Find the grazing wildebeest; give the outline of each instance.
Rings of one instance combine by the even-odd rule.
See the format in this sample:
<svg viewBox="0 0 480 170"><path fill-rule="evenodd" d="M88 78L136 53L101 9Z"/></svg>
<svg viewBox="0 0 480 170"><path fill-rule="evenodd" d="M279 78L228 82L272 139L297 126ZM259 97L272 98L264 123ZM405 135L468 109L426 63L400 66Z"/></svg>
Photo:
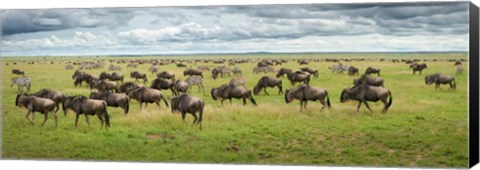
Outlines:
<svg viewBox="0 0 480 170"><path fill-rule="evenodd" d="M123 83L124 76L120 73L115 72L113 73L112 73L110 78L109 79L109 80L114 81L121 81L119 82Z"/></svg>
<svg viewBox="0 0 480 170"><path fill-rule="evenodd" d="M139 87L141 86L133 82L126 82L122 84L116 88L115 92L120 93L126 93L132 89Z"/></svg>
<svg viewBox="0 0 480 170"><path fill-rule="evenodd" d="M158 78L153 81L152 82L150 88L161 90L168 89L170 89L172 93L173 96L177 95L174 88L174 80L162 79L163 78Z"/></svg>
<svg viewBox="0 0 480 170"><path fill-rule="evenodd" d="M180 80L176 80L174 83L174 89L176 93L176 94L185 93L188 91L189 84L187 82Z"/></svg>
<svg viewBox="0 0 480 170"><path fill-rule="evenodd" d="M364 74L358 79L354 79L353 85L367 84L371 86L384 86L384 80L382 78L378 77L374 77L370 75L366 74Z"/></svg>
<svg viewBox="0 0 480 170"><path fill-rule="evenodd" d="M72 79L76 79L74 81L74 85L76 88L79 84L81 86L83 81L84 81L88 84L91 85L92 82L96 80L99 79L85 72L78 70L77 71L76 70L72 76Z"/></svg>
<svg viewBox="0 0 480 170"><path fill-rule="evenodd" d="M411 65L410 64L410 68L412 68L413 72L413 74L418 71L421 76L422 70L427 68L427 65L425 63L419 64L415 63Z"/></svg>
<svg viewBox="0 0 480 170"><path fill-rule="evenodd" d="M12 74L20 75L24 76L25 72L24 74L24 71L17 69L12 69Z"/></svg>
<svg viewBox="0 0 480 170"><path fill-rule="evenodd" d="M257 83L258 84L254 87L253 91L255 95L258 95L261 90L263 89L264 93L267 95L269 95L269 93L267 93L267 87L278 87L279 92L277 93L281 94L283 93L282 86L282 80L278 78L272 78L268 76L265 76L261 77Z"/></svg>
<svg viewBox="0 0 480 170"><path fill-rule="evenodd" d="M348 67L348 75L351 76L356 74L359 75L359 69L353 66L349 66L351 67Z"/></svg>
<svg viewBox="0 0 480 170"><path fill-rule="evenodd" d="M18 94L20 94L21 90L23 87L23 86L27 87L27 92L30 92L31 82L30 83L30 78L26 77L21 77L17 78L12 78L11 80L10 87L12 87L16 84L18 88L17 93Z"/></svg>
<svg viewBox="0 0 480 170"><path fill-rule="evenodd" d="M276 77L279 78L284 75L288 75L287 76L292 72L292 69L286 68L280 68L277 72Z"/></svg>
<svg viewBox="0 0 480 170"><path fill-rule="evenodd" d="M51 112L54 117L55 121L55 127L57 127L57 115L55 111L54 113L54 108L57 107L56 111L57 109L58 111L58 106L56 106L55 102L52 100L46 98L42 98L31 95L17 94L15 101L15 105L17 106L26 108L28 111L26 115L26 119L29 120L32 125L34 125L35 117L35 112L39 112L45 115L42 125L43 126L48 118L48 113ZM29 116L31 112L32 114L32 120L29 119Z"/></svg>
<svg viewBox="0 0 480 170"><path fill-rule="evenodd" d="M101 123L101 127L103 127L105 122L106 124L105 128L108 129L109 126L110 128L110 117L107 112L107 104L104 100L89 99L85 96L77 95L79 96L69 96L65 97L62 107L65 115L66 115L68 109L73 110L76 114L75 124L75 128L77 128L78 123L78 119L81 114L83 114L89 127L90 127L90 125L88 117L90 115L97 115L97 116Z"/></svg>
<svg viewBox="0 0 480 170"><path fill-rule="evenodd" d="M219 77L217 76L221 73L220 72L218 68L214 68L213 70L212 68L211 74L212 72L212 77L214 80Z"/></svg>
<svg viewBox="0 0 480 170"><path fill-rule="evenodd" d="M164 97L163 93L160 90L146 87L139 87L131 90L127 93L130 98L137 100L140 104L140 109L142 108L142 104L145 103L145 107L149 106L148 105L148 103L156 103L160 108L160 100L163 100L167 108L170 106L168 104Z"/></svg>
<svg viewBox="0 0 480 170"><path fill-rule="evenodd" d="M376 75L380 76L380 73L381 69L371 68L373 67L369 67L366 69L364 74L378 74Z"/></svg>
<svg viewBox="0 0 480 170"><path fill-rule="evenodd" d="M186 68L187 67L186 64L180 63L175 65L180 68L181 67L185 67Z"/></svg>
<svg viewBox="0 0 480 170"><path fill-rule="evenodd" d="M234 98L243 99L243 105L246 105L246 99L248 98L255 106L257 105L252 95L250 90L249 90L244 86L236 86L232 84L225 84L217 88L212 88L211 93L211 95L214 100L218 100L218 98L221 102L222 107L223 105L223 101L227 99L231 102L232 100L230 99Z"/></svg>
<svg viewBox="0 0 480 170"><path fill-rule="evenodd" d="M300 100L300 111L302 111L302 106L305 110L308 100L315 101L319 100L322 105L321 111L327 106L330 110L331 106L328 93L329 92L325 89L320 87L312 87L308 85L303 84L299 86L292 89L286 89L284 97L285 97L285 103L289 103L295 99ZM326 101L325 103L325 99L326 97Z"/></svg>
<svg viewBox="0 0 480 170"><path fill-rule="evenodd" d="M318 75L318 70L313 68L305 67L300 68L301 71L307 72L314 76L316 78L318 78L319 74Z"/></svg>
<svg viewBox="0 0 480 170"><path fill-rule="evenodd" d="M198 87L200 93L200 90L204 91L203 80L203 78L198 76L191 76L186 79L186 83L187 83L189 87L197 85L196 86Z"/></svg>
<svg viewBox="0 0 480 170"><path fill-rule="evenodd" d="M435 89L438 89L440 86L440 84L449 84L450 86L449 90L450 89L452 90L456 89L456 85L454 77L447 75L446 75L439 73L434 73L436 74L429 75L425 77L425 84L429 85L433 83L435 83Z"/></svg>
<svg viewBox="0 0 480 170"><path fill-rule="evenodd" d="M98 81L94 81L90 86L91 90L93 88L98 90L101 91L115 91L113 90L117 89L117 83L113 81L103 80L96 80Z"/></svg>
<svg viewBox="0 0 480 170"><path fill-rule="evenodd" d="M293 87L294 83L298 82L302 82L306 84L309 84L310 80L310 76L311 74L307 72L299 71L294 71L296 72L291 72L291 73L287 75L287 77L290 81Z"/></svg>
<svg viewBox="0 0 480 170"><path fill-rule="evenodd" d="M359 103L357 107L357 112L358 112L360 108L362 103L364 103L371 113L372 111L367 102L368 101L376 102L380 100L384 103L384 107L382 111L382 112L386 113L391 105L392 103L392 95L390 90L384 87L370 86L366 84L362 84L353 87L349 89L343 89L342 94L341 92L340 102L343 103L349 100L354 100L359 101ZM388 96L389 98L388 103L387 100Z"/></svg>
<svg viewBox="0 0 480 170"><path fill-rule="evenodd" d="M134 71L130 73L130 77L133 78L135 78L135 81L138 82L138 79L143 79L145 84L147 81L148 83L148 79L146 74L145 73L141 73L137 71Z"/></svg>
<svg viewBox="0 0 480 170"><path fill-rule="evenodd" d="M163 71L157 74L157 78L168 79L175 80L175 74L167 72L168 71Z"/></svg>
<svg viewBox="0 0 480 170"><path fill-rule="evenodd" d="M59 109L59 104L62 103L65 97L66 96L62 93L58 91L53 90L45 88L33 94L32 95L37 97L50 99L51 100L55 102L56 106L55 114Z"/></svg>
<svg viewBox="0 0 480 170"><path fill-rule="evenodd" d="M106 72L102 72L101 74L100 72L99 79L99 80L103 80L110 79L110 78L112 75Z"/></svg>
<svg viewBox="0 0 480 170"><path fill-rule="evenodd" d="M202 71L194 69L190 69L192 68L185 70L183 73L184 76L192 76L197 75L203 78L203 74Z"/></svg>
<svg viewBox="0 0 480 170"><path fill-rule="evenodd" d="M199 124L201 130L202 128L202 124L203 114L205 102L201 99L197 97L188 95L189 94L181 94L181 95L173 97L171 100L171 112L173 113L176 111L181 112L182 116L182 119L184 122L186 114L189 113L193 115L194 119L193 123ZM199 112L199 114L198 119L196 113Z"/></svg>
<svg viewBox="0 0 480 170"><path fill-rule="evenodd" d="M107 106L117 107L121 107L124 111L125 115L128 113L129 109L129 96L123 93L114 93L107 91L102 92L92 91L89 97L92 99L102 100L106 102L107 104Z"/></svg>
<svg viewBox="0 0 480 170"><path fill-rule="evenodd" d="M463 73L463 69L464 70L462 66L457 66L456 69L456 75L459 75Z"/></svg>

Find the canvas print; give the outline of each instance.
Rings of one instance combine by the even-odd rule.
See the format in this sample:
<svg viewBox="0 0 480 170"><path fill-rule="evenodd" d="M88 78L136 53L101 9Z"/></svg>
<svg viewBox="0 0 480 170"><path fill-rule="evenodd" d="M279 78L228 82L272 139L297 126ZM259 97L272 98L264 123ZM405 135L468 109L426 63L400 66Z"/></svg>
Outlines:
<svg viewBox="0 0 480 170"><path fill-rule="evenodd" d="M200 6L121 8L51 9L10 9L1 11L1 55L2 81L1 91L2 159L185 163L339 166L464 168L468 166L468 150L469 2L410 2L404 3L300 4L280 5Z"/></svg>

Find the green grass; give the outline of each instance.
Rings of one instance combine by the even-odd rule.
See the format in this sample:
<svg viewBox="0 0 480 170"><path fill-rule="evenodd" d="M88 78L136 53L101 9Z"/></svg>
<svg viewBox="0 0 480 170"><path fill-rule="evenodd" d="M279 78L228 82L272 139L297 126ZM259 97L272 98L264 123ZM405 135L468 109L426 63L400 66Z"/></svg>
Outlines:
<svg viewBox="0 0 480 170"><path fill-rule="evenodd" d="M369 104L375 112L370 114L363 105L360 112L356 112L357 102L339 103L341 89L351 86L353 77L343 74L333 74L326 68L333 63L327 62L309 63L309 67L317 68L320 74L319 78L313 78L310 85L324 87L329 91L333 109L320 112L321 104L317 102L309 102L306 111L300 112L298 100L286 105L282 96L278 95L276 89L267 89L271 96L254 96L259 106L255 107L248 102L244 107L239 100L234 100L230 105L227 100L223 107L209 96L210 89L228 82L230 77L213 80L208 72L205 79L205 92L199 92L195 86L190 93L204 99L206 103L202 132L198 127L190 126L193 119L189 114L184 125L179 114L173 114L162 104L160 108L152 104L140 111L138 102L132 100L130 112L126 117L120 108L109 108L112 126L108 131L100 128L100 123L96 117L89 117L92 127L88 128L83 116L79 119L79 128L74 128L75 115L71 112L65 116L59 112L59 127L55 130L52 116L43 127L39 126L44 116L37 113L35 126L30 125L25 118L26 109L14 106L16 87L10 87L11 69L16 68L24 70L33 83L32 92L48 87L71 95L76 94L88 95L90 91L87 87L73 87L72 70L65 70L65 62L70 58L57 58L55 64L50 64L49 58L3 58L2 63L2 157L6 159L39 159L162 162L225 163L250 164L329 165L362 166L457 167L467 167L468 158L467 135L468 68L465 66L465 74L456 76L457 91L449 91L446 86L436 91L433 86L424 85L424 75L440 72L454 75L455 69L452 62L427 62L428 67L421 75L413 75L407 64L399 63L371 61L342 63L359 67L362 73L367 66L381 68L386 87L392 91L393 103L387 115L380 112L383 106L381 102ZM323 54L317 57L329 57L352 58L360 57L413 58L431 58L448 59L467 58L465 53L445 54L434 54L368 54ZM247 78L247 87L251 89L263 74L255 75L251 73L254 63L237 64ZM146 72L150 64L140 65L137 69L126 68L126 64L121 64L127 82L133 80L127 76L130 71L137 70ZM185 79L182 73L183 69L170 65L160 67L160 70L167 70L175 73L178 79ZM281 55L280 58L312 58L316 56L311 55ZM301 67L295 61L281 66L296 70ZM110 64L107 60L105 69L86 71L94 75L106 70ZM21 61L40 60L41 64L29 65ZM258 56L205 56L208 57L235 57L258 58ZM292 88L289 82L283 77L283 88ZM75 58L75 60L95 60L98 58ZM4 65L8 62L17 61L18 65ZM164 91L169 101L171 97L170 91ZM153 80L156 75L148 73L149 80ZM197 63L213 67L212 63ZM261 57L276 57L270 54ZM180 57L186 59L193 57Z"/></svg>

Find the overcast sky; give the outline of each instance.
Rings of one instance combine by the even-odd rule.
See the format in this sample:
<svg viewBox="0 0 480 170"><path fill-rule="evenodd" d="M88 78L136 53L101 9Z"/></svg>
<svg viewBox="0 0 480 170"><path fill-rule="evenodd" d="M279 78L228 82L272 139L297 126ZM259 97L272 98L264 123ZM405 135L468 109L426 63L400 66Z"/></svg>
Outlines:
<svg viewBox="0 0 480 170"><path fill-rule="evenodd" d="M1 56L46 55L93 55L116 54L173 54L196 53L261 52L361 52L370 51L393 52L422 51L468 51L468 2L441 2L437 3L418 3L320 4L240 6L171 7L143 8L107 8L83 9L2 10L2 23Z"/></svg>

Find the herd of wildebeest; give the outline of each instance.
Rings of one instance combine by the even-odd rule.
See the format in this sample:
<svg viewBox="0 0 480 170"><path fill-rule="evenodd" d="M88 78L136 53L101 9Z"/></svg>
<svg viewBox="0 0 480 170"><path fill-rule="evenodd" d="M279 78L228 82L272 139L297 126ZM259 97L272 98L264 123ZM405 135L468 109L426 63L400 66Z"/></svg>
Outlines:
<svg viewBox="0 0 480 170"><path fill-rule="evenodd" d="M68 96L59 91L46 88L30 94L30 79L21 69L13 69L11 73L19 76L11 79L11 86L17 85L18 89L15 101L16 106L23 107L28 110L26 118L33 126L35 121L29 118L30 113L34 115L36 111L45 115L42 127L48 118L48 114L52 113L57 127L57 113L60 103L65 115L69 109L76 113L75 128L82 113L90 127L88 115L97 115L103 128L105 122L107 129L110 125L110 117L107 111L107 107L121 107L126 115L129 111L130 98L138 101L141 109L143 104L154 103L159 106L162 100L166 107L170 107L172 112L180 112L184 121L187 113L193 115L194 119L193 123L199 125L202 129L202 120L205 103L203 99L190 95L187 91L196 85L199 92L205 92L203 84L204 77L207 73L214 79L221 77L234 75L230 82L211 89L210 93L213 100L220 100L221 104L227 99L231 102L232 98L242 99L245 106L247 99L254 105L258 105L252 95L258 95L263 90L264 95L269 95L265 89L272 87L278 88L279 95L283 94L287 104L295 100L300 100L300 110L305 109L308 101L319 101L323 105L322 109L331 107L329 95L327 89L308 85L312 78L318 77L318 69L307 66L311 62L330 62L334 63L328 68L333 73L346 73L351 76L358 75L358 79L353 79L353 87L345 89L341 92L340 102L344 103L349 100L358 101L357 112L363 103L371 113L372 111L367 102L375 102L380 101L384 103L383 112L387 112L392 103L392 93L389 89L384 87L384 81L381 77L381 68L367 67L360 77L359 68L349 65L343 65L341 61L363 61L363 58L353 59L265 59L261 60L247 59L118 59L99 59L92 61L74 62L70 61L66 62L65 70L75 70L72 75L74 87L81 87L85 84L92 89L90 96L78 95ZM252 70L254 74L264 74L252 90L248 89L245 84L246 78L242 76L242 70L234 66L240 63L257 63ZM442 84L449 84L451 91L456 89L455 80L453 76L440 73L425 76L425 85L435 84L435 90ZM377 61L402 62L408 64L414 75L421 72L428 66L419 59L380 59ZM124 82L125 76L120 73L122 67L114 64L129 64L126 66L135 69L138 65L147 64L152 65L146 72L138 71L129 72L132 81ZM159 66L172 64L185 69L183 75L189 77L185 80L176 80L173 73L166 71L159 71ZM104 69L105 62L111 62L108 70L114 73L103 72L97 76L89 74L87 70L96 69ZM463 70L462 63L467 60L455 60L449 59L456 67L456 74L462 74ZM297 70L281 67L282 63L295 62L304 66ZM288 80L294 88L283 91L282 84L282 79ZM147 73L156 74L157 78L151 82L149 86L145 86L148 82ZM166 92L161 90L171 90L171 96L170 105L166 98ZM201 63L212 63L219 66L211 68ZM197 68L186 67L194 64ZM27 93L22 91L25 85ZM143 85L138 81L143 79ZM280 65L279 69L273 68ZM33 61L27 64L35 64Z"/></svg>

